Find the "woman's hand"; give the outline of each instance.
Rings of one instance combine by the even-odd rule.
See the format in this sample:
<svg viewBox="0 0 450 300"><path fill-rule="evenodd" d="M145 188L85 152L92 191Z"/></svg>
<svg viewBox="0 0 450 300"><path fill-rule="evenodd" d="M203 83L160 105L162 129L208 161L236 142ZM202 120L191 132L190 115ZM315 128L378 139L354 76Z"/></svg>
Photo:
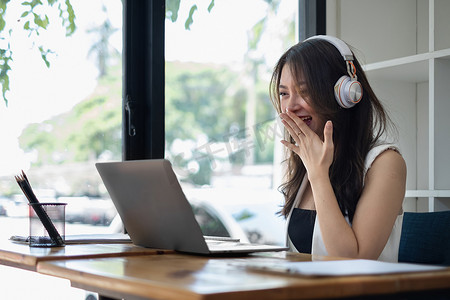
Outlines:
<svg viewBox="0 0 450 300"><path fill-rule="evenodd" d="M323 141L317 134L306 125L304 121L293 113L288 111L287 113L281 113L280 115L282 122L296 143L294 144L282 139L281 143L300 157L307 171L309 180L313 180L317 177L324 176L328 177L328 172L333 160L334 152L334 146L332 138L333 132L332 121L327 121L324 127L323 135L324 137Z"/></svg>

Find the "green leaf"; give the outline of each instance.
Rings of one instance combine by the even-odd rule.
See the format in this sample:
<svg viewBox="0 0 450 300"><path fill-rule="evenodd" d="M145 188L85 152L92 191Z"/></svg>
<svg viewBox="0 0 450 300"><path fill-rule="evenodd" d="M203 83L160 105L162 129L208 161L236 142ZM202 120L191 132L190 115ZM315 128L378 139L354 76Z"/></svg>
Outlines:
<svg viewBox="0 0 450 300"><path fill-rule="evenodd" d="M45 63L48 69L50 66L50 62L48 60L46 56L46 54L41 54L41 56Z"/></svg>
<svg viewBox="0 0 450 300"><path fill-rule="evenodd" d="M34 13L33 12L34 18L34 23L38 26L44 29L47 29L48 23L49 25L49 20L47 15L41 18L38 14Z"/></svg>
<svg viewBox="0 0 450 300"><path fill-rule="evenodd" d="M29 5L27 6L33 7L33 6L32 2L22 2L23 7L24 6L26 6Z"/></svg>
<svg viewBox="0 0 450 300"><path fill-rule="evenodd" d="M45 15L45 20L44 18L43 23L45 24L45 28L44 26L45 30L49 24L49 19L47 15Z"/></svg>
<svg viewBox="0 0 450 300"><path fill-rule="evenodd" d="M73 7L70 2L70 0L66 0L65 3L67 7L67 11L69 16L68 18L69 24L70 25L66 26L66 36L70 36L71 35L75 32L76 28L75 19L75 13Z"/></svg>
<svg viewBox="0 0 450 300"><path fill-rule="evenodd" d="M39 16L35 13L33 13L34 17L34 23L39 26L40 26L40 20Z"/></svg>
<svg viewBox="0 0 450 300"><path fill-rule="evenodd" d="M180 0L166 0L166 18L169 18L172 22L176 22L176 21L178 18L178 13L180 4Z"/></svg>
<svg viewBox="0 0 450 300"><path fill-rule="evenodd" d="M30 12L29 11L25 11L21 16L22 18L27 16Z"/></svg>
<svg viewBox="0 0 450 300"><path fill-rule="evenodd" d="M10 0L3 0L1 1L0 2L0 14L2 14L3 15L6 9L6 6L9 1Z"/></svg>
<svg viewBox="0 0 450 300"><path fill-rule="evenodd" d="M5 28L6 23L3 17L0 17L0 32L4 30L3 29Z"/></svg>
<svg viewBox="0 0 450 300"><path fill-rule="evenodd" d="M209 6L208 7L208 12L210 13L215 4L214 1L215 0L211 0L211 2Z"/></svg>
<svg viewBox="0 0 450 300"><path fill-rule="evenodd" d="M50 67L50 63L47 58L47 56L51 51L47 49L48 50L44 50L43 46L39 46L39 50L41 54L41 56L45 63L48 69Z"/></svg>
<svg viewBox="0 0 450 300"><path fill-rule="evenodd" d="M8 101L6 96L6 92L9 91L9 77L6 73L6 71L4 74L2 69L2 73L0 77L0 82L2 86L2 95L5 102L5 105L8 106ZM5 63L9 70L10 69L6 61Z"/></svg>
<svg viewBox="0 0 450 300"><path fill-rule="evenodd" d="M185 23L185 29L190 30L190 25L192 25L193 21L193 15L194 13L197 9L197 5L193 5L190 10L189 15Z"/></svg>

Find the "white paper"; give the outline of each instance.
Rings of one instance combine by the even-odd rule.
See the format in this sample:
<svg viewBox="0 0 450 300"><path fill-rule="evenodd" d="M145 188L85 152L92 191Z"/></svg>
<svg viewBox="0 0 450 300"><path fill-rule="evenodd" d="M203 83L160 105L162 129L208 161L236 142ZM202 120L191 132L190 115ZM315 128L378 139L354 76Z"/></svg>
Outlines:
<svg viewBox="0 0 450 300"><path fill-rule="evenodd" d="M356 259L354 260L320 261L300 262L286 262L282 261L275 263L267 263L262 262L252 263L245 263L245 267L252 270L275 272L289 274L295 274L307 276L344 276L367 275L378 275L396 273L413 272L436 271L445 269L446 267L439 266L425 265L406 263L395 263L361 259Z"/></svg>

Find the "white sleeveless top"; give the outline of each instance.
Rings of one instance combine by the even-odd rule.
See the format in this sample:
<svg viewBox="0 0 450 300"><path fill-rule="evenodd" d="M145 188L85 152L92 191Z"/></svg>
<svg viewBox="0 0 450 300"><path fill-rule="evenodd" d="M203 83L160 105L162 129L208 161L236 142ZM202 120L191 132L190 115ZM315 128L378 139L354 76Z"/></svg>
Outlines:
<svg viewBox="0 0 450 300"><path fill-rule="evenodd" d="M378 260L392 262L398 262L398 253L403 220L403 211L398 215L393 227L391 234ZM318 217L316 215L313 233L311 254L316 255L321 255L325 256L328 255L320 229ZM385 151L389 149L399 152L399 149L395 146L391 144L384 144L372 148L367 155L365 162L364 178L367 171L371 166L376 157ZM294 203L288 216L286 226L289 226L290 217L294 208L299 206L302 197L308 183L307 175L305 175L296 196ZM288 245L291 251L298 252L297 250L291 241L287 233L287 239ZM345 217L348 223L350 224L348 217Z"/></svg>

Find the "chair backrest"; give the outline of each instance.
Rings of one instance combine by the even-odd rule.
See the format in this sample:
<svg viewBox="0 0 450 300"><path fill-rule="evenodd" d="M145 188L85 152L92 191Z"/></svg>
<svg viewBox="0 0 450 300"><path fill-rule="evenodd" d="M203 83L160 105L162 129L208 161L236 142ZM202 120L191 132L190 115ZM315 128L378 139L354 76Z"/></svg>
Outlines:
<svg viewBox="0 0 450 300"><path fill-rule="evenodd" d="M450 266L450 211L442 211L440 212L416 213L408 212L404 212L402 231L399 249L399 262L405 262L443 265Z"/></svg>

